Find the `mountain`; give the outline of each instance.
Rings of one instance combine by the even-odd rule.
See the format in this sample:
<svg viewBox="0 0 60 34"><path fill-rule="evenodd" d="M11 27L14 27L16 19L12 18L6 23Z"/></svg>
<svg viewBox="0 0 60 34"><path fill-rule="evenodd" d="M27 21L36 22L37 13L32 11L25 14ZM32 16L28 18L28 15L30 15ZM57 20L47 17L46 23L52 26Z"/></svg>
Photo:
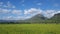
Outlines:
<svg viewBox="0 0 60 34"><path fill-rule="evenodd" d="M33 17L29 19L25 20L25 22L36 23L60 23L60 12L59 14L55 14L52 18L48 19L42 15L38 14L39 15L36 15Z"/></svg>
<svg viewBox="0 0 60 34"><path fill-rule="evenodd" d="M29 19L23 21L26 21L24 22L36 23L41 23L45 21L46 20L48 19L42 15L38 14Z"/></svg>
<svg viewBox="0 0 60 34"><path fill-rule="evenodd" d="M50 18L56 20L60 20L60 12L59 14L55 14L54 17Z"/></svg>
<svg viewBox="0 0 60 34"><path fill-rule="evenodd" d="M49 19L56 23L60 23L60 12L59 14L55 14L54 17L50 18L52 19Z"/></svg>

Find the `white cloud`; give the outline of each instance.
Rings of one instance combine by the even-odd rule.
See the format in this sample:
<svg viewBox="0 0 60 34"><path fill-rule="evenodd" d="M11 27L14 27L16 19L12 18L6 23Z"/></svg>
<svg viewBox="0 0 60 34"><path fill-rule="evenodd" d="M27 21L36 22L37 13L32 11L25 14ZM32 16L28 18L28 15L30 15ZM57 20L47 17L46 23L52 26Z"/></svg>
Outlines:
<svg viewBox="0 0 60 34"><path fill-rule="evenodd" d="M24 14L32 14L37 13L35 14L40 13L41 13L42 10L34 8L30 8L32 9L24 10Z"/></svg>
<svg viewBox="0 0 60 34"><path fill-rule="evenodd" d="M58 11L56 12L54 13L56 14L60 13L60 11Z"/></svg>
<svg viewBox="0 0 60 34"><path fill-rule="evenodd" d="M13 18L15 18L16 17L10 16L5 16L0 19L5 20L17 20Z"/></svg>
<svg viewBox="0 0 60 34"><path fill-rule="evenodd" d="M3 9L2 12L8 13L12 10L5 9Z"/></svg>
<svg viewBox="0 0 60 34"><path fill-rule="evenodd" d="M3 13L1 14L6 13L8 13L12 10L4 9L0 8L0 13Z"/></svg>
<svg viewBox="0 0 60 34"><path fill-rule="evenodd" d="M11 21L12 16L8 16L4 18L6 18L6 20L8 20L10 19Z"/></svg>
<svg viewBox="0 0 60 34"><path fill-rule="evenodd" d="M22 10L13 9L13 10L8 9L0 8L0 14L10 14L21 15L22 14Z"/></svg>
<svg viewBox="0 0 60 34"><path fill-rule="evenodd" d="M17 20L13 18L15 17L11 16L5 16L0 19L5 20Z"/></svg>
<svg viewBox="0 0 60 34"><path fill-rule="evenodd" d="M12 14L21 15L22 14L22 10L12 10Z"/></svg>
<svg viewBox="0 0 60 34"><path fill-rule="evenodd" d="M57 11L53 10L46 10L47 15L48 14L55 13Z"/></svg>
<svg viewBox="0 0 60 34"><path fill-rule="evenodd" d="M11 16L5 16L1 18L0 19L5 20L23 20L27 18L28 17L24 18L23 16L15 16L17 17Z"/></svg>
<svg viewBox="0 0 60 34"><path fill-rule="evenodd" d="M54 10L45 10L47 11L43 12L44 17L50 18L54 16L56 13L56 11Z"/></svg>

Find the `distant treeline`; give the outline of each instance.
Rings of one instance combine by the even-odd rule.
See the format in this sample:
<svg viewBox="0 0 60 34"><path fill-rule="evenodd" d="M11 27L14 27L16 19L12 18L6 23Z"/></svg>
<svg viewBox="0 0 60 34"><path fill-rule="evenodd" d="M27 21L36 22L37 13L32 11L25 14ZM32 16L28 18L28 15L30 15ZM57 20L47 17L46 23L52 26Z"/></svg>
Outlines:
<svg viewBox="0 0 60 34"><path fill-rule="evenodd" d="M45 21L41 22L0 22L0 24L42 24L40 23L45 24L52 23L59 24L60 22L54 21Z"/></svg>
<svg viewBox="0 0 60 34"><path fill-rule="evenodd" d="M0 24L32 24L29 22L0 22Z"/></svg>

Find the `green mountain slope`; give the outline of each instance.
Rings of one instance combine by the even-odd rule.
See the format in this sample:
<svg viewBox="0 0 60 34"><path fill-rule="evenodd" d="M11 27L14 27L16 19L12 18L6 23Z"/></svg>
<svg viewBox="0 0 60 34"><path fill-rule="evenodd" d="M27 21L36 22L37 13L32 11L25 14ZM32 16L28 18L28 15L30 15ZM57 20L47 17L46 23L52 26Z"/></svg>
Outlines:
<svg viewBox="0 0 60 34"><path fill-rule="evenodd" d="M31 18L26 20L27 22L36 23L40 23L44 21L45 20L47 19L42 15L38 14L39 15L36 15Z"/></svg>
<svg viewBox="0 0 60 34"><path fill-rule="evenodd" d="M60 12L59 14L55 14L54 17L53 17L49 20L51 20L53 21L51 22L60 23Z"/></svg>

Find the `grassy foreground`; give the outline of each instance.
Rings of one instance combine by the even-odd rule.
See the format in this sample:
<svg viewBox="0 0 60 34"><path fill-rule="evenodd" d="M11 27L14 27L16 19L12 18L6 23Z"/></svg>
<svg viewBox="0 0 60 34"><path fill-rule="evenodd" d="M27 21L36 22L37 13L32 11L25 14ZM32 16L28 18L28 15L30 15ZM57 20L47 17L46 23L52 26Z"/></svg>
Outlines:
<svg viewBox="0 0 60 34"><path fill-rule="evenodd" d="M60 34L60 24L0 24L0 34Z"/></svg>

